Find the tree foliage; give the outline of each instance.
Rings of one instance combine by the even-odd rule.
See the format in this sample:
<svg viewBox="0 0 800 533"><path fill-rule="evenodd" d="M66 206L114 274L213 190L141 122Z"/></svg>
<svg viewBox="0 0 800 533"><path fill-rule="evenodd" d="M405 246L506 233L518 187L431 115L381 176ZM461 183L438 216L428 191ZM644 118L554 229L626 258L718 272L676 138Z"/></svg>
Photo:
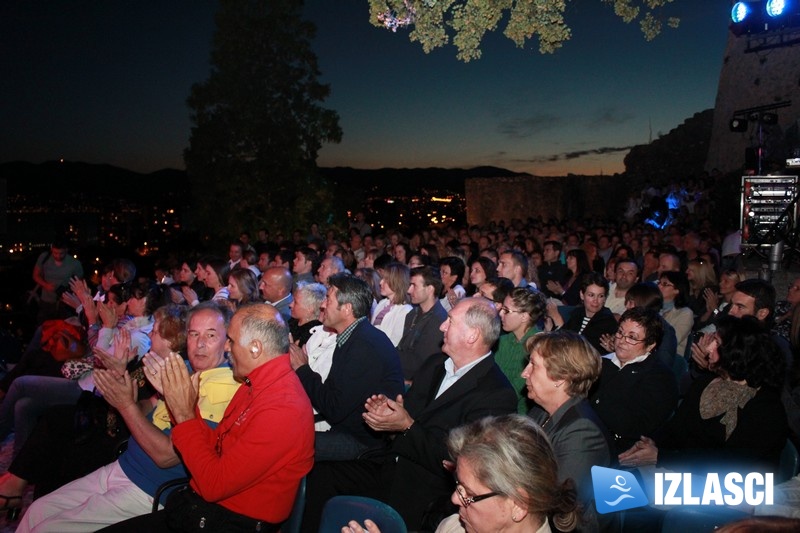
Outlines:
<svg viewBox="0 0 800 533"><path fill-rule="evenodd" d="M316 170L316 159L323 142L339 142L342 134L338 122L338 113L320 106L329 94L329 86L319 82L317 60L310 43L315 31L313 24L302 19L302 2L291 0L221 0L212 43L210 76L206 81L193 86L188 100L193 122L189 146L184 154L188 174L192 183L192 215L198 229L211 238L229 238L242 230L266 227L275 230L305 227L312 214L316 217L329 208L330 198Z"/></svg>
<svg viewBox="0 0 800 533"><path fill-rule="evenodd" d="M567 0L370 0L370 20L376 26L389 28L393 31L405 27L413 28L409 34L409 38L420 43L426 53L452 42L458 50L457 57L465 62L481 57L480 44L486 32L495 31L503 18L507 18L504 34L519 47L524 47L525 43L535 35L539 40L540 53L552 53L571 37L571 31L564 18ZM650 41L662 31L664 23L663 8L674 0L600 0L612 6L617 16L627 23L638 21L645 38ZM671 17L666 19L666 25L677 28L678 18Z"/></svg>

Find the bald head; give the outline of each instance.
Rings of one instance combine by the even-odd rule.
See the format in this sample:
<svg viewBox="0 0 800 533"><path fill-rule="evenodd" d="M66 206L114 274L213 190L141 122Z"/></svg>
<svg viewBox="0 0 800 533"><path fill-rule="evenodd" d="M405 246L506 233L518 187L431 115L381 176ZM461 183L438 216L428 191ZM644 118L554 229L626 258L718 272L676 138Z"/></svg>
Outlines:
<svg viewBox="0 0 800 533"><path fill-rule="evenodd" d="M291 293L293 280L290 271L283 267L270 267L263 273L259 286L262 297L268 302L277 302L281 300Z"/></svg>

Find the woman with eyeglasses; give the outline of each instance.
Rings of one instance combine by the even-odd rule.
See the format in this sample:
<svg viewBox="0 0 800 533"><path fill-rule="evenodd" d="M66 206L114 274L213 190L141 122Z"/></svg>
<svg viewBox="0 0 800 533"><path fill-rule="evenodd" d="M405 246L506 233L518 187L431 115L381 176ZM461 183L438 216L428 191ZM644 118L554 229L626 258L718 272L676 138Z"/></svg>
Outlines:
<svg viewBox="0 0 800 533"><path fill-rule="evenodd" d="M538 424L529 417L515 414L495 417L487 417L452 430L446 441L453 462L445 464L455 476L455 488L450 499L459 511L444 519L437 527L436 533L479 533L499 531L514 533L548 533L552 531L549 520L553 522L557 531L571 531L580 525L580 511L572 479L560 481L556 457L548 438ZM363 525L354 520L342 528L342 533L381 533L373 520L366 520Z"/></svg>
<svg viewBox="0 0 800 533"><path fill-rule="evenodd" d="M678 388L674 372L656 357L651 355L662 339L663 329L660 315L652 309L637 307L628 310L621 316L614 343L615 351L603 357L601 374L589 395L589 402L614 438L616 454L626 450L643 435L651 434L665 423L677 405L678 397Z"/></svg>
<svg viewBox="0 0 800 533"><path fill-rule="evenodd" d="M663 297L661 314L664 318L675 330L678 342L677 352L678 356L685 356L687 344L694 323L694 314L688 306L689 298L689 289L688 280L684 272L665 271L661 273L658 285Z"/></svg>
<svg viewBox="0 0 800 533"><path fill-rule="evenodd" d="M521 375L528 358L528 352L525 346L528 339L541 331L536 325L545 312L547 303L544 295L536 289L525 287L520 287L512 290L510 294L506 296L499 311L503 329L506 333L500 337L494 357L497 364L510 381L518 397L518 412L523 415L529 411L528 397L524 390L525 386L525 380Z"/></svg>
<svg viewBox="0 0 800 533"><path fill-rule="evenodd" d="M695 379L673 417L662 427L650 433L646 433L618 457L621 466L632 467L656 466L679 472L691 472L698 476L714 471L722 480L727 473L776 472L789 434L786 412L781 400L785 371L785 359L769 331L764 330L756 318L749 316L741 318L727 316L718 320L716 332L706 346L712 372ZM652 510L640 513L636 520L642 531L651 530L661 516ZM776 493L775 504L780 502Z"/></svg>
<svg viewBox="0 0 800 533"><path fill-rule="evenodd" d="M786 415L781 399L785 370L785 359L769 333L752 317L739 318L728 316L720 320L712 340L706 347L712 372L695 380L673 418L661 430L642 433L653 438L643 437L618 458L623 466L663 465L672 468L676 464L692 468L705 468L708 472L719 466L728 467L744 466L749 471L775 472L788 435Z"/></svg>

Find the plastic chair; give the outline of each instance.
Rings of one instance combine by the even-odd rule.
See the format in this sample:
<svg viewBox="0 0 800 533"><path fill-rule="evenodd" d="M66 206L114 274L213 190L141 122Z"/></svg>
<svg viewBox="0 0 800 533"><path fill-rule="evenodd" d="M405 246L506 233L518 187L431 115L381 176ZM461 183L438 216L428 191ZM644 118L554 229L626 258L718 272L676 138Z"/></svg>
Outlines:
<svg viewBox="0 0 800 533"><path fill-rule="evenodd" d="M190 478L186 477L181 478L176 478L162 483L157 489L153 499L153 503L151 511L153 513L158 512L162 497L165 491L172 488L188 484Z"/></svg>
<svg viewBox="0 0 800 533"><path fill-rule="evenodd" d="M800 456L797 449L791 440L787 439L786 444L781 454L778 471L775 474L775 483L779 483L787 481L797 475L800 470Z"/></svg>
<svg viewBox="0 0 800 533"><path fill-rule="evenodd" d="M282 525L280 529L281 533L300 533L301 528L306 496L306 477L304 476L301 480L297 492L296 497L290 516Z"/></svg>
<svg viewBox="0 0 800 533"><path fill-rule="evenodd" d="M328 501L323 508L319 533L339 533L343 527L351 520L355 520L363 525L365 519L369 519L376 523L382 533L407 533L407 528L403 519L392 507L380 501L371 498L356 496L335 496Z"/></svg>
<svg viewBox="0 0 800 533"><path fill-rule="evenodd" d="M750 514L730 508L710 509L702 509L694 507L686 507L673 509L666 513L662 525L661 533L710 533L720 526L743 519L750 518Z"/></svg>

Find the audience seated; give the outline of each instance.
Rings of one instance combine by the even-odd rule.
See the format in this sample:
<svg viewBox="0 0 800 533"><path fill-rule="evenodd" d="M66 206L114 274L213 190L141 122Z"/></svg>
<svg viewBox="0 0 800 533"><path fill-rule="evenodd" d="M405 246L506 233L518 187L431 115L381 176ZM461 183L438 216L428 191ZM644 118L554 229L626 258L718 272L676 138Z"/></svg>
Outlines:
<svg viewBox="0 0 800 533"><path fill-rule="evenodd" d="M576 332L586 337L599 353L607 353L600 341L604 334L613 334L617 329L617 321L609 309L605 307L605 303L609 285L606 279L595 273L588 273L581 282L580 297L583 305L574 308L567 320L562 317L555 302L551 300L547 307L547 313L556 328L562 328Z"/></svg>
<svg viewBox="0 0 800 533"><path fill-rule="evenodd" d="M626 450L643 435L653 434L672 414L678 402L678 389L676 379L671 369L667 368L657 357L651 355L662 339L663 331L658 313L652 310L643 308L633 308L623 313L615 337L615 351L602 358L602 369L600 377L594 385L589 395L589 401L615 440L615 454Z"/></svg>
<svg viewBox="0 0 800 533"><path fill-rule="evenodd" d="M413 268L410 272L410 281L408 291L413 308L408 313L405 318L403 334L397 346L405 382L407 386L411 384L417 371L429 357L441 352L443 336L440 326L447 318L447 313L438 298L442 285L438 270L429 266Z"/></svg>
<svg viewBox="0 0 800 533"><path fill-rule="evenodd" d="M543 293L529 286L516 288L507 296L498 310L505 334L501 335L494 356L496 362L513 386L518 398L518 407L517 411L521 414L526 414L529 409L528 396L525 391L525 379L520 375L526 364L530 352L526 348L526 341L541 331L537 326L546 309L546 300Z"/></svg>
<svg viewBox="0 0 800 533"><path fill-rule="evenodd" d="M393 436L382 453L354 461L317 462L309 477L303 527L305 531L317 531L322 507L329 498L337 494L363 495L379 499L394 507L402 516L410 530L434 529L442 517L451 512L449 499L454 489L452 476L442 468L442 461L449 459L445 445L446 432L458 425L476 420L488 415L516 412L517 400L510 384L491 356L491 348L500 334L500 321L493 305L482 298L466 298L457 303L441 327L444 334L443 355L429 358L416 373L413 384L405 395L374 395L368 398L363 419L374 430Z"/></svg>
<svg viewBox="0 0 800 533"><path fill-rule="evenodd" d="M383 394L394 397L404 391L401 367L397 351L386 335L370 324L368 318L373 294L364 281L347 274L338 274L331 277L326 299L321 308L323 324L338 333L329 374L325 380L309 366L309 357L304 351L290 351L292 367L296 372L314 408L332 426L329 431L317 433L315 441L315 456L318 461L354 459L367 450L381 446L384 436L367 427L361 416L361 409L366 398L374 394Z"/></svg>
<svg viewBox="0 0 800 533"><path fill-rule="evenodd" d="M385 333L394 346L397 346L402 338L406 317L413 308L408 302L408 296L410 280L409 275L409 269L404 263L392 262L385 266L379 283L381 299L372 313L371 323L378 329Z"/></svg>
<svg viewBox="0 0 800 533"><path fill-rule="evenodd" d="M175 424L171 436L174 447L191 475L190 486L173 491L163 510L115 525L110 531L155 531L196 530L223 531L227 530L276 532L291 513L299 484L314 462L311 406L290 366L287 354L289 343L287 326L275 308L260 303L241 308L231 320L225 345L230 354L233 378L241 385L233 396L217 426L212 430L198 414L197 406L198 382L196 377L190 377L185 366L174 355L168 359L162 377L163 390L171 418Z"/></svg>
<svg viewBox="0 0 800 533"><path fill-rule="evenodd" d="M583 531L597 531L599 527L598 517L594 510L591 471L592 466L610 466L613 444L603 424L587 402L586 397L593 383L599 377L602 365L596 350L582 337L572 332L564 330L538 335L529 339L525 345L531 359L522 374L527 386L528 396L537 404L530 414L544 430L553 446L559 469L559 480L572 479L576 485L579 499L582 503L584 519L579 529Z"/></svg>
<svg viewBox="0 0 800 533"><path fill-rule="evenodd" d="M132 434L128 447L118 460L35 501L22 518L18 531L41 531L80 532L97 529L150 511L154 494L159 485L167 480L186 476L186 472L175 450L171 436L172 420L166 404L162 399L146 417L136 403L129 376L120 376L108 370L95 370L101 376L97 382L109 403L117 408ZM208 386L197 402L204 420L215 425L221 420L228 402L238 387L224 358L229 311L224 307L209 303L196 306L191 310L187 319L187 351L190 364L195 372L211 372ZM160 358L153 364L147 365L147 377L156 389L163 391L163 382L166 371ZM158 358L152 351L148 357Z"/></svg>

